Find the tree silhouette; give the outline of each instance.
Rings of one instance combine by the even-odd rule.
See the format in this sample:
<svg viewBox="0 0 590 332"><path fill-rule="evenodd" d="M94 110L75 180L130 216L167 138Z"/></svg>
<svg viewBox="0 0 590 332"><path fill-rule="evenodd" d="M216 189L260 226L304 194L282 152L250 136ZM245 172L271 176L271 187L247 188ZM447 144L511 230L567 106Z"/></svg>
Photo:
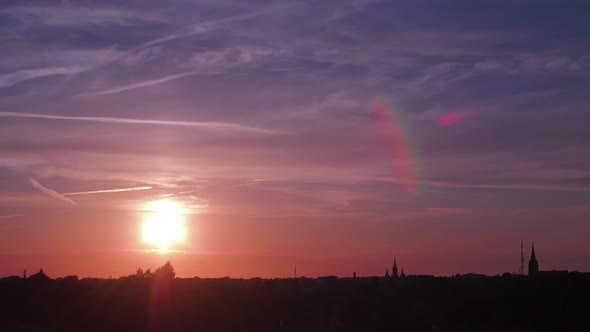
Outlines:
<svg viewBox="0 0 590 332"><path fill-rule="evenodd" d="M44 273L43 269L40 269L39 272L30 276L29 279L33 281L46 281L51 279Z"/></svg>
<svg viewBox="0 0 590 332"><path fill-rule="evenodd" d="M174 269L171 264L168 260L163 266L156 269L154 273L154 277L160 279L174 279L175 275L175 273Z"/></svg>

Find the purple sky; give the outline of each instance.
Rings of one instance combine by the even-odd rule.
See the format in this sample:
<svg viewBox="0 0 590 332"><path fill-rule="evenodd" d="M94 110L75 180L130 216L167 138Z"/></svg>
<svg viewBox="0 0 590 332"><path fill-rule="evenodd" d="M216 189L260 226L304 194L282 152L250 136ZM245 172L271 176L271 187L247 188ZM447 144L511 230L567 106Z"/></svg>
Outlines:
<svg viewBox="0 0 590 332"><path fill-rule="evenodd" d="M518 271L521 239L525 242L526 256L534 240L541 269L590 270L590 99L590 26L588 2L528 1L290 1L186 0L170 1L3 1L0 5L0 277L43 267L49 275L118 276L171 259L179 276L291 277L295 264L301 276L383 274L395 257L406 272L443 275L471 272L491 274ZM165 197L176 200L188 209L189 244L165 255L146 253L139 239L142 205ZM387 139L369 110L376 99L385 101L391 109L395 142ZM416 176L416 193L401 190L409 172Z"/></svg>

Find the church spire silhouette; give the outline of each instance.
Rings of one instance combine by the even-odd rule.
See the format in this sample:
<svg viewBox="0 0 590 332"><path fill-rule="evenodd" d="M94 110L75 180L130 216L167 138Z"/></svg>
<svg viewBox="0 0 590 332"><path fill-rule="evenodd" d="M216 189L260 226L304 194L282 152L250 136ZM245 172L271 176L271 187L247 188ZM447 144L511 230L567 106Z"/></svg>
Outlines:
<svg viewBox="0 0 590 332"><path fill-rule="evenodd" d="M528 275L531 276L538 274L539 270L538 262L536 258L534 246L534 242L533 241L531 248L531 257L529 261L528 268Z"/></svg>
<svg viewBox="0 0 590 332"><path fill-rule="evenodd" d="M399 277L398 270L396 262L396 258L394 256L394 262L392 270L392 276L393 278L397 278Z"/></svg>

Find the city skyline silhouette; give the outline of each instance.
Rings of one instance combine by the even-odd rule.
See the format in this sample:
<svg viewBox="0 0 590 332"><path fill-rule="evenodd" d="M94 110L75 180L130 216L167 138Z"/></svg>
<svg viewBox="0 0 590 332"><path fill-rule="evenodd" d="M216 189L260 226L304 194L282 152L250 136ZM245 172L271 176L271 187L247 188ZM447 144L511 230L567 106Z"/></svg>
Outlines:
<svg viewBox="0 0 590 332"><path fill-rule="evenodd" d="M524 276L535 277L541 275L547 276L571 273L584 273L587 271L563 270L558 270L554 269L542 270L539 267L539 263L536 257L534 246L534 242L531 242L530 258L528 260L528 269L521 269L517 272L510 272L506 271L500 272L488 276L510 275L517 276ZM447 277L460 276L460 273L451 274L446 276L441 276L426 274L406 274L403 267L398 268L397 263L397 257L394 256L391 271L386 266L384 278L389 279L396 279L403 278L407 276L426 276ZM337 276L333 274L329 274L318 276L307 276L297 273L297 266L294 266L293 278L321 278L325 276L346 278L349 276ZM49 278L41 267L38 272L34 274L43 278ZM358 278L370 278L379 277L376 275L370 275L358 274ZM486 276L486 274L480 274L476 270L465 274L474 275ZM77 275L68 275L64 276L58 276L57 279L71 277L79 278ZM235 277L234 278L242 279L261 278L259 277ZM355 280L357 277L357 272L353 269L352 276ZM23 279L27 279L27 271L25 268L23 274ZM223 278L232 278L231 274L227 273ZM191 276L187 278L196 277L207 278L206 274L202 276ZM521 251L521 259L524 258L524 251ZM18 276L4 276L8 278L14 278ZM141 267L137 267L138 271L143 271ZM168 260L165 265L166 266L171 263ZM151 271L152 268L147 268L147 271ZM278 277L272 277L269 279L275 279ZM94 278L92 275L86 277ZM214 279L220 277L211 277ZM289 279L288 276L283 279ZM118 277L125 277L124 276L116 276ZM113 277L112 274L109 279Z"/></svg>
<svg viewBox="0 0 590 332"><path fill-rule="evenodd" d="M55 276L74 275L105 278L128 274L130 266L156 267L172 260L180 276L290 277L295 266L306 276L383 275L393 256L403 257L405 273L441 275L518 272L518 242L525 239L527 256L531 240L543 247L542 269L590 271L589 210L590 140L585 82L590 70L587 42L587 4L564 6L545 0L490 5L477 1L406 3L378 0L238 2L230 0L111 2L33 0L0 3L0 108L0 276L16 275L41 268Z"/></svg>

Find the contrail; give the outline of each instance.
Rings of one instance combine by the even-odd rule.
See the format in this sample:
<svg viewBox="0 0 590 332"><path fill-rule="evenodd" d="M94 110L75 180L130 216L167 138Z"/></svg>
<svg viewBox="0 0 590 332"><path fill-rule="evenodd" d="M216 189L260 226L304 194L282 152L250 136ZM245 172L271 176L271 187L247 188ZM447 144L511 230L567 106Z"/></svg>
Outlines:
<svg viewBox="0 0 590 332"><path fill-rule="evenodd" d="M25 213L20 213L22 214L16 214L10 215L0 216L0 219L5 219L9 218L18 217L26 215Z"/></svg>
<svg viewBox="0 0 590 332"><path fill-rule="evenodd" d="M60 67L52 66L50 67L40 68L26 69L2 75L0 75L0 88L12 86L20 83L27 80L49 76L55 75L70 74L76 74L84 71L88 69L87 67L79 66L72 66Z"/></svg>
<svg viewBox="0 0 590 332"><path fill-rule="evenodd" d="M247 132L265 134L279 134L286 135L291 133L261 128L222 122L205 122L183 121L152 120L146 119L123 118L107 117L95 117L73 116L68 116L33 113L4 112L0 112L0 117L9 117L32 118L58 120L82 121L108 123L125 124L156 125L189 127L222 130Z"/></svg>
<svg viewBox="0 0 590 332"><path fill-rule="evenodd" d="M190 72L180 73L178 74L170 75L155 79L143 81L102 91L96 92L85 93L74 96L76 97L89 97L102 95L113 94L144 87L155 85L189 76L198 74L198 72L192 71Z"/></svg>
<svg viewBox="0 0 590 332"><path fill-rule="evenodd" d="M259 16L276 9L291 7L291 5L275 5L264 9L238 15L196 23L192 25L187 29L162 37L146 42L132 49L131 52L148 47L158 44L164 43L169 41L192 36L206 33L224 24L240 21Z"/></svg>
<svg viewBox="0 0 590 332"><path fill-rule="evenodd" d="M147 41L131 49L115 60L114 62L120 61L126 57L132 54L150 47L179 39L207 33L233 23L260 16L278 9L287 9L294 6L293 4L283 5L273 5L263 9L237 15L200 22L191 25L185 28L168 35Z"/></svg>
<svg viewBox="0 0 590 332"><path fill-rule="evenodd" d="M33 178L29 178L29 180L32 186L49 195L57 199L64 201L73 205L77 204L71 199L61 194L54 190L47 188L42 185L36 180Z"/></svg>
<svg viewBox="0 0 590 332"><path fill-rule="evenodd" d="M65 193L62 195L66 196L85 195L93 194L106 193L110 193L127 192L132 191L149 190L153 188L150 186L142 186L140 187L121 188L115 189L109 189L92 191L78 192Z"/></svg>

